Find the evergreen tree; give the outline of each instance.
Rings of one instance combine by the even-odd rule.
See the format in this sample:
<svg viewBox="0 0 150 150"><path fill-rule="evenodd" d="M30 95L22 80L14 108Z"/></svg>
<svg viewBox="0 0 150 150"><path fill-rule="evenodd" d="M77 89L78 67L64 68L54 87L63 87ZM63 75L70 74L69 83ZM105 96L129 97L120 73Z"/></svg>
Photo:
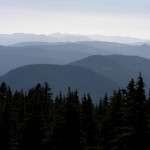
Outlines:
<svg viewBox="0 0 150 150"><path fill-rule="evenodd" d="M108 98L107 94L99 100L99 104L97 105L93 104L92 99L89 94L85 95L81 102L77 90L73 91L69 88L66 96L61 93L53 101L51 89L48 83L46 81L43 85L39 83L28 91L26 93L22 90L12 93L11 90L4 82L0 84L0 148L6 150L29 150L36 149L45 150L64 149L68 150L85 149L122 150L149 150L150 146L149 142L150 136L149 132L150 126L149 124L150 120L150 96L146 99L145 87L143 79L140 73L136 83L132 78L131 80L125 89L120 89L114 92L112 96Z"/></svg>
<svg viewBox="0 0 150 150"><path fill-rule="evenodd" d="M97 133L95 132L97 132L96 123L94 116L94 103L93 105L92 100L89 93L87 96L87 97L84 95L82 103L82 116L83 114L82 123L82 129L85 134L86 141L87 147L93 147L93 148L97 147L98 137Z"/></svg>
<svg viewBox="0 0 150 150"><path fill-rule="evenodd" d="M142 77L140 73L136 86L136 94L135 92L136 100L136 115L135 117L137 118L134 118L135 122L134 127L135 132L134 136L135 140L135 148L136 150L139 149L139 150L142 149L149 149L148 138L149 138L148 131L148 126L147 117L145 113L146 113L145 110L146 97L144 87L144 82Z"/></svg>

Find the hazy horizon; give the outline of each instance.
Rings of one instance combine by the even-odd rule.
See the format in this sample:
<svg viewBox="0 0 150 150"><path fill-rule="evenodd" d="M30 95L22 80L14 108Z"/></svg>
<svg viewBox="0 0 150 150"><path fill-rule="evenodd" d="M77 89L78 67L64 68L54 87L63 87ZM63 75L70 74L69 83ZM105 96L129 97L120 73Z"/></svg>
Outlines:
<svg viewBox="0 0 150 150"><path fill-rule="evenodd" d="M143 39L150 39L150 29L149 31L150 23L149 19L150 15L150 1L148 0L112 0L92 0L94 1L86 0L78 1L68 0L44 0L46 1L38 0L10 0L0 0L1 3L0 8L1 26L0 30L0 34L26 33L37 34L46 34L59 33L70 34L93 35L118 36L129 37L133 37Z"/></svg>

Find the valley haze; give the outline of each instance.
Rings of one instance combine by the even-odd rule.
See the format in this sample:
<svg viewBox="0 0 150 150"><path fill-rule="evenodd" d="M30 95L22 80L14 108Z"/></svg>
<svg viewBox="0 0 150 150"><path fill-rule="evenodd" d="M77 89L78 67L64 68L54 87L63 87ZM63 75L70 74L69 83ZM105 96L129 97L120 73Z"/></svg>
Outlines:
<svg viewBox="0 0 150 150"><path fill-rule="evenodd" d="M79 90L80 96L82 96L86 93L90 93L92 97L96 100L105 95L105 93L111 94L114 89L120 88L124 88L128 82L132 78L136 78L140 71L145 79L147 91L150 86L149 78L150 72L150 50L149 41L135 38L119 37L114 37L114 41L117 39L118 42L112 42L113 37L101 36L100 35L97 37L105 38L106 41L93 39L92 40L93 36L77 35L67 34L63 34L57 33L49 35L43 35L29 34L17 33L10 35L0 35L1 42L0 51L0 81L5 82L11 87L13 91L22 89L27 90L31 87L38 83L49 82L52 86L55 97L60 91L66 93L68 87ZM47 76L44 76L46 72Z"/></svg>

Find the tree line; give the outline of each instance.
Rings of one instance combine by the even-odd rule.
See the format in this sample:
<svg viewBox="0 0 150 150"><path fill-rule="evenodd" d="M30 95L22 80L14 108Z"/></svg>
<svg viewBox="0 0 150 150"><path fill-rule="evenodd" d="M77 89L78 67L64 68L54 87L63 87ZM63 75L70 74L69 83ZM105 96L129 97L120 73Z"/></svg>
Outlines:
<svg viewBox="0 0 150 150"><path fill-rule="evenodd" d="M79 98L77 90L72 90L68 87L68 92L65 96L60 92L54 100L52 97L52 90L48 83L46 82L42 84L38 83L37 85L25 92L22 90L12 93L11 89L4 82L0 84L0 149L5 150L47 150L53 150L57 149L60 150L64 149L69 150L87 150L91 149L96 150L150 150L150 95L148 98L145 93L143 77L140 74L136 81L133 79L130 80L126 88L115 90L111 96L104 95L104 97L99 99L97 104L93 103L90 94L86 94L81 98Z"/></svg>

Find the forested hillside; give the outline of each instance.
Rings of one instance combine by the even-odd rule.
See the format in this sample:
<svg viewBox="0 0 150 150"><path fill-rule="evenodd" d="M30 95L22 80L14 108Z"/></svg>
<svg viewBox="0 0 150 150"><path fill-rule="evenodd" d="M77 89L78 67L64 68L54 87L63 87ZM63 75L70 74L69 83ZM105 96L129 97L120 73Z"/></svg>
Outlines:
<svg viewBox="0 0 150 150"><path fill-rule="evenodd" d="M145 96L144 82L141 73L136 81L132 78L125 89L121 89L115 90L111 97L106 95L100 98L97 104L93 103L91 96L87 93L82 97L78 97L78 90L73 91L68 87L68 94L58 93L57 97L52 97L52 90L48 83L39 84L39 83L25 93L23 90L12 93L11 88L4 83L4 82L0 84L0 147L4 150L38 150L36 149L45 150L52 150L56 149L61 150L63 149L68 150L92 149L103 150L150 150L150 127L149 123L150 119L150 98Z"/></svg>
<svg viewBox="0 0 150 150"><path fill-rule="evenodd" d="M64 65L60 65L39 64L35 65L31 65L25 66L12 70L9 72L4 76L0 77L0 82L4 82L10 86L13 92L16 90L24 89L24 91L26 91L37 83L49 82L52 87L53 95L57 95L59 91L62 91L65 95L67 92L67 88L70 87L73 89L78 89L80 97L81 95L82 97L84 93L86 93L90 92L93 98L97 98L105 94L107 90L108 94L112 93L113 89L119 86L114 81L107 78L106 77L88 69L77 66Z"/></svg>
<svg viewBox="0 0 150 150"><path fill-rule="evenodd" d="M84 68L89 69L108 78L109 79L115 81L121 87L125 86L127 84L131 77L133 78L136 77L139 72L141 72L143 77L146 82L146 85L149 89L150 85L150 79L149 81L150 70L150 59L142 58L144 57L135 56L117 55L110 55L106 56L100 55L93 55L85 58L71 63L71 65L75 66L79 66Z"/></svg>

